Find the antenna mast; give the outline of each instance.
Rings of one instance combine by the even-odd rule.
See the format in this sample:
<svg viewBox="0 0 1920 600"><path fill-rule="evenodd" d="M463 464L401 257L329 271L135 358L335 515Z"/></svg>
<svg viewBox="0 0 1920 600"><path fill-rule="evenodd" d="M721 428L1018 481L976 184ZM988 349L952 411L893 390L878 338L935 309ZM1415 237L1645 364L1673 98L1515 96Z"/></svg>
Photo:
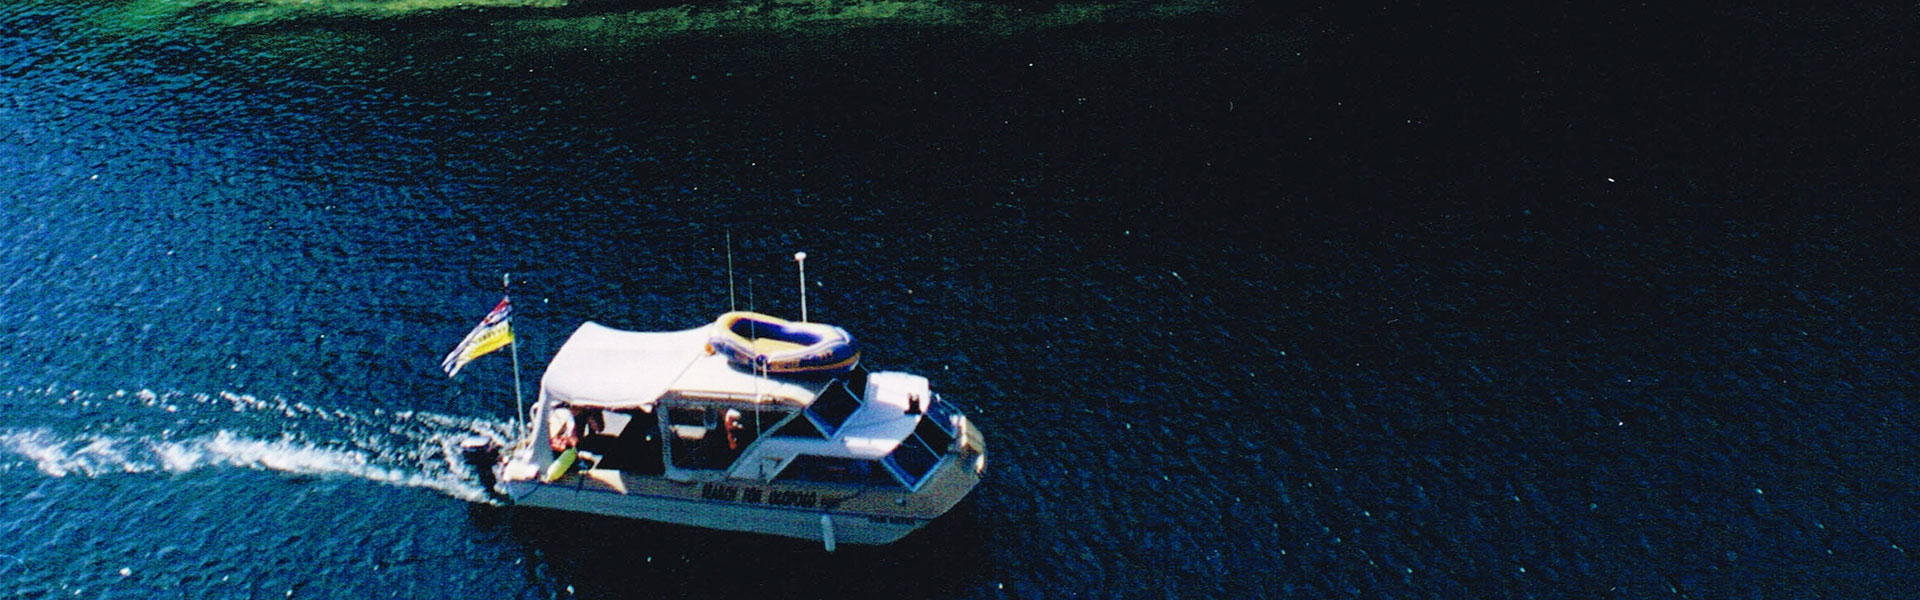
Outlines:
<svg viewBox="0 0 1920 600"><path fill-rule="evenodd" d="M735 298L735 290L734 275L733 258L731 250L731 234L729 229L726 233L726 247L727 269L729 284L729 311L737 311L737 304Z"/></svg>
<svg viewBox="0 0 1920 600"><path fill-rule="evenodd" d="M807 254L803 251L795 253L794 258L799 266L799 277L801 308L801 322L808 322L806 295L806 281L804 264Z"/></svg>

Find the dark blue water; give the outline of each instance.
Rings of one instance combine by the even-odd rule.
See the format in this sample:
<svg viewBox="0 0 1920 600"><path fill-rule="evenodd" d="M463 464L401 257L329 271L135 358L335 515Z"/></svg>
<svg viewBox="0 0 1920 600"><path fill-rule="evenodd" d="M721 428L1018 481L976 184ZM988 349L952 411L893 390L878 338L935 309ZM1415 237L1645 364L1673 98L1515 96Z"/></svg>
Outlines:
<svg viewBox="0 0 1920 600"><path fill-rule="evenodd" d="M1912 14L1871 8L1811 12L1638 9L1583 16L1189 2L660 4L500 2L483 11L436 3L97 3L31 0L0 8L0 350L0 597L966 597L1763 598L1903 597L1920 582L1920 481L1915 273L1912 143ZM497 299L500 273L513 273L528 390L563 337L585 319L633 329L691 328L728 308L724 239L733 236L740 305L796 315L791 252L808 251L809 316L851 329L873 367L925 373L990 433L990 477L963 508L895 546L824 553L812 544L493 507L447 450L470 431L505 432L513 411L511 360L490 355L448 381L437 361Z"/></svg>

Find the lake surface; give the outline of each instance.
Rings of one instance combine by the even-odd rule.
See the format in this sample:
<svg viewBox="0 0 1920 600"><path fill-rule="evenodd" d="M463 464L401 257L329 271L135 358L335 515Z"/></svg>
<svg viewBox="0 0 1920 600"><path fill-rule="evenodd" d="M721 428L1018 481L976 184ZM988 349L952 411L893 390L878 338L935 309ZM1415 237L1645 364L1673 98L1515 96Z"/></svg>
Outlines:
<svg viewBox="0 0 1920 600"><path fill-rule="evenodd" d="M25 0L0 7L0 277L0 598L876 597L1899 598L1920 584L1920 488L1915 211L1912 11L1871 7L1803 12L1643 8L1574 16L1192 2L766 2L688 6L639 2L207 2ZM894 546L855 549L493 506L448 450L469 432L508 432L514 409L512 359L493 354L448 380L438 361L496 301L510 272L527 394L558 344L584 320L630 329L695 328L729 308L727 238L731 236L738 306L797 317L793 251L808 251L809 317L850 329L871 368L924 373L990 435L989 477L961 509Z"/></svg>

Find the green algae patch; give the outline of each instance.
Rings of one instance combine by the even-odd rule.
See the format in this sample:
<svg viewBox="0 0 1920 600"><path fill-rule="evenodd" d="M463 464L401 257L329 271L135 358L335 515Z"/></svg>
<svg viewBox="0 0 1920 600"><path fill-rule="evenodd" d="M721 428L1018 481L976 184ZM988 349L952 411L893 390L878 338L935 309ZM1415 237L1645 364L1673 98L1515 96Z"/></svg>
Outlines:
<svg viewBox="0 0 1920 600"><path fill-rule="evenodd" d="M563 0L280 0L257 0L250 2L232 2L236 5L254 5L250 8L238 8L217 14L212 21L223 25L242 26L289 22L313 17L382 19L399 18L435 12L492 8L561 8L569 4Z"/></svg>
<svg viewBox="0 0 1920 600"><path fill-rule="evenodd" d="M388 20L460 11L500 11L499 22L531 21L538 30L577 29L577 33L609 36L609 41L628 41L699 32L782 32L827 27L903 26L922 27L960 27L976 31L1016 33L1056 27L1175 18L1229 10L1237 0L1122 0L1110 2L1062 2L1045 7L975 1L919 0L733 0L636 9L598 9L594 3L563 0L132 0L119 8L121 18L131 23L184 19L231 27L280 25L347 20Z"/></svg>

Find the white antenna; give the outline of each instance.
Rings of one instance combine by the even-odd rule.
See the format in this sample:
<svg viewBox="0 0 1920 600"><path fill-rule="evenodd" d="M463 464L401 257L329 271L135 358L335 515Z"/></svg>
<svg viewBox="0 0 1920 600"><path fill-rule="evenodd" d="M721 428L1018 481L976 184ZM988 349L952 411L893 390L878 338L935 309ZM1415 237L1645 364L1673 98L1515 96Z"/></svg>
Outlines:
<svg viewBox="0 0 1920 600"><path fill-rule="evenodd" d="M801 322L808 322L807 312L806 293L806 281L804 265L804 261L807 256L805 252L796 252L794 258L799 265L800 301L801 299Z"/></svg>
<svg viewBox="0 0 1920 600"><path fill-rule="evenodd" d="M726 233L726 245L727 267L729 282L729 299L730 311L737 311L737 304L735 300L735 291L733 261L731 249L731 234L729 229Z"/></svg>

